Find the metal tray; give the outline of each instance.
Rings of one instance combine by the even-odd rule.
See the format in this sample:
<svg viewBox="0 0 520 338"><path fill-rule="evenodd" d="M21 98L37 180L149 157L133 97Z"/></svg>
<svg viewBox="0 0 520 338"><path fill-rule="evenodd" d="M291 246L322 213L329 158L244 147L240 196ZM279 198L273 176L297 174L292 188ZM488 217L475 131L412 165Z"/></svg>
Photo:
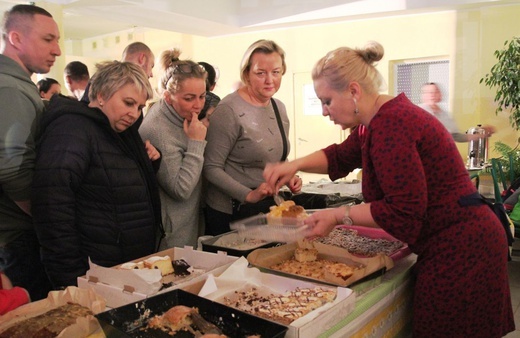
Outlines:
<svg viewBox="0 0 520 338"><path fill-rule="evenodd" d="M201 241L203 251L211 252L216 253L220 251L227 252L228 255L240 257L242 256L246 257L250 253L256 249L261 248L266 248L276 246L281 243L275 242L267 242L259 243L258 245L249 247L246 249L242 249L237 246L233 248L232 244L228 245L218 245L217 241L221 240L234 235L238 236L238 231L232 231L216 236L212 237L208 239Z"/></svg>
<svg viewBox="0 0 520 338"><path fill-rule="evenodd" d="M147 319L157 315L161 315L172 307L178 305L183 305L198 308L202 317L220 328L226 336L240 338L255 334L265 337L284 337L288 327L257 317L182 290L178 289L170 292L151 297L144 300L107 311L96 315L106 336L111 338L128 337L140 338L159 337L169 338L174 337L195 337L192 333L185 331L179 331L173 336L158 329L152 329L142 330L146 325ZM145 318L144 313L149 310L149 315Z"/></svg>

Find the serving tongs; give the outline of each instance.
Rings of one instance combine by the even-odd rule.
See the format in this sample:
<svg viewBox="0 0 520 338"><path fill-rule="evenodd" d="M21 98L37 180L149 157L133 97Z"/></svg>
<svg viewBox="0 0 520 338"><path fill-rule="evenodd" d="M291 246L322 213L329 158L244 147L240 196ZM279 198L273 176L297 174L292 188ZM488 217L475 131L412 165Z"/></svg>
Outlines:
<svg viewBox="0 0 520 338"><path fill-rule="evenodd" d="M285 201L284 194L289 194L289 198L290 196L291 198L292 194L290 191L286 191L282 192L281 190L279 191L273 195L274 202L275 202L277 206L278 206L282 205Z"/></svg>
<svg viewBox="0 0 520 338"><path fill-rule="evenodd" d="M196 337L200 337L206 334L215 334L222 335L222 331L217 326L203 318L198 312L197 310L193 309L190 314L192 320L194 324L198 329L201 333L202 334L192 332L195 336Z"/></svg>

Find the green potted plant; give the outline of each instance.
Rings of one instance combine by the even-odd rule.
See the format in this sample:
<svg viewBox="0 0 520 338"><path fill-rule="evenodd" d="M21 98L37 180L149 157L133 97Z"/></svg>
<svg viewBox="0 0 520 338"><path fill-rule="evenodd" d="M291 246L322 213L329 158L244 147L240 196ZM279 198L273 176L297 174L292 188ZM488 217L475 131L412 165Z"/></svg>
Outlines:
<svg viewBox="0 0 520 338"><path fill-rule="evenodd" d="M496 88L496 94L494 100L498 105L496 110L496 114L505 110L510 110L509 120L511 127L515 130L520 130L520 37L515 37L511 40L506 40L503 49L494 51L494 54L497 59L497 63L491 68L490 73L486 74L480 81L490 88ZM520 177L520 153L518 149L518 143L515 149L499 141L495 143L495 150L502 156L498 159L508 178L511 167L510 157L512 160L514 177Z"/></svg>
<svg viewBox="0 0 520 338"><path fill-rule="evenodd" d="M486 74L480 81L490 88L496 87L497 89L494 101L498 103L496 114L497 114L505 109L510 110L510 114L509 118L510 124L514 130L520 130L520 37L514 37L511 41L506 40L502 50L496 50L494 54L498 60L496 64L491 69L490 73Z"/></svg>
<svg viewBox="0 0 520 338"><path fill-rule="evenodd" d="M518 144L514 148L498 140L495 144L494 150L501 155L498 159L501 165L505 175L508 180L510 176L511 166L512 163L513 169L514 174L513 175L514 178L520 177L520 149L518 149Z"/></svg>

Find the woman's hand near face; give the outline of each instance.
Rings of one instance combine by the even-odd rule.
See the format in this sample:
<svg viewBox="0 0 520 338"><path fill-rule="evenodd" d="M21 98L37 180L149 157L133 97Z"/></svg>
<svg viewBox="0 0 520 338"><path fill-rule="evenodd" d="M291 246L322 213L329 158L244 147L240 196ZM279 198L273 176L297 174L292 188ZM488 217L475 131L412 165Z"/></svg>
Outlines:
<svg viewBox="0 0 520 338"><path fill-rule="evenodd" d="M161 156L160 152L153 146L149 140L146 140L145 143L145 148L150 159L152 161L158 160Z"/></svg>
<svg viewBox="0 0 520 338"><path fill-rule="evenodd" d="M188 138L190 139L197 140L201 140L199 141L205 140L207 132L207 128L204 124L203 122L199 121L198 117L196 113L192 113L192 117L191 121L187 121L189 120L187 119L184 120L184 131Z"/></svg>
<svg viewBox="0 0 520 338"><path fill-rule="evenodd" d="M265 198L265 197L273 195L274 191L270 188L268 184L264 182L264 183L260 184L257 188L251 191L246 197L246 202L249 203L255 203Z"/></svg>

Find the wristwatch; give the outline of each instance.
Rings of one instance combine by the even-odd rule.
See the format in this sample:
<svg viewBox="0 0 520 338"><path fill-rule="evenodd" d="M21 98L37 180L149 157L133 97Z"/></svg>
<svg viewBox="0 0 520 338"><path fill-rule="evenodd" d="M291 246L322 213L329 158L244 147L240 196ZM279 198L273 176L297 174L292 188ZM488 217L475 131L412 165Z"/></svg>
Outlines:
<svg viewBox="0 0 520 338"><path fill-rule="evenodd" d="M352 224L353 226L353 221L351 217L349 216L350 212L351 206L347 205L345 211L345 213L342 219L342 224L351 226Z"/></svg>

